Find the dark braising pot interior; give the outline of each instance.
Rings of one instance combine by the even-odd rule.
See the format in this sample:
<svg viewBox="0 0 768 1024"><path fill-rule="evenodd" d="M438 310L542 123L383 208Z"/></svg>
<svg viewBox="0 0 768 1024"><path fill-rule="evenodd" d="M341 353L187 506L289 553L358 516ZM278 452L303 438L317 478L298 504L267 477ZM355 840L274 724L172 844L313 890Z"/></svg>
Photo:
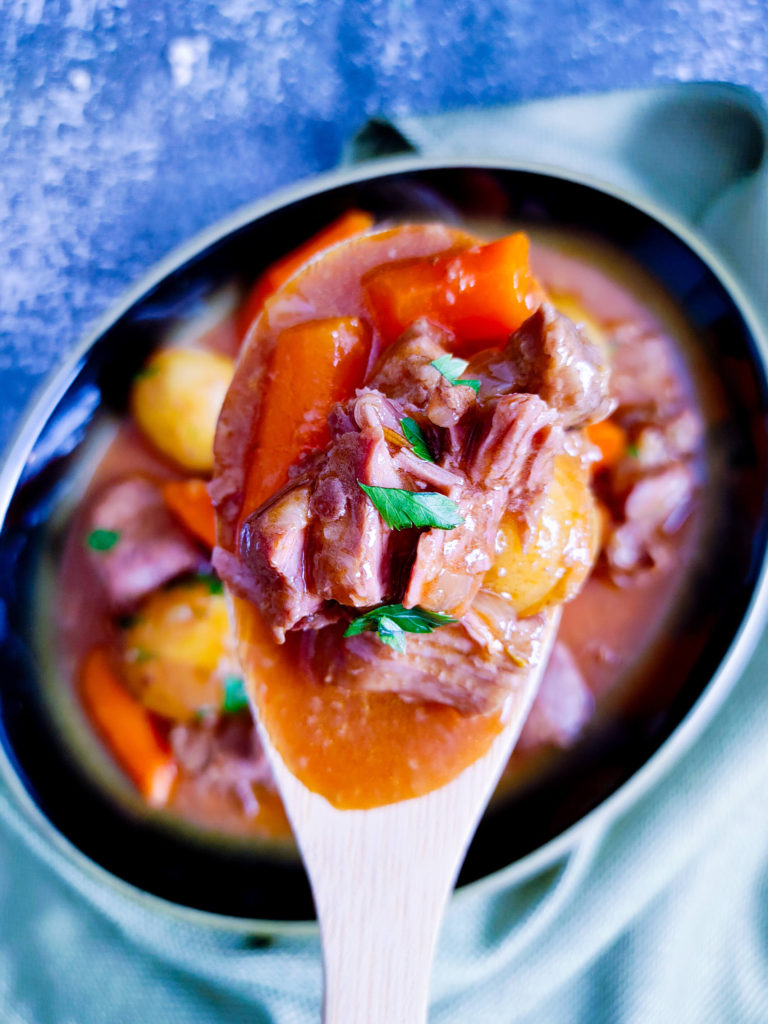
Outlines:
<svg viewBox="0 0 768 1024"><path fill-rule="evenodd" d="M4 633L0 658L0 740L24 787L49 821L91 860L141 889L181 905L233 916L281 921L309 919L313 914L309 888L300 863L234 845L197 841L157 823L136 818L91 783L57 736L40 690L41 667L32 642L36 610L36 568L48 518L62 494L82 446L98 424L102 410L122 411L132 379L147 355L170 328L197 310L203 300L228 281L250 282L262 268L352 205L387 217L520 219L531 224L585 230L619 247L660 280L683 308L721 385L726 405L714 439L722 464L717 520L706 559L701 559L684 608L669 627L663 664L671 684L664 698L617 717L592 742L580 746L525 791L492 809L480 825L459 880L464 885L510 864L553 839L616 791L665 741L689 711L726 655L750 602L764 555L766 539L766 380L759 350L734 300L709 267L675 234L630 204L585 185L538 173L490 168L443 167L361 177L293 201L241 226L196 252L143 295L87 348L32 413L37 440L28 458L17 443L4 470L13 492L0 538L0 592Z"/></svg>

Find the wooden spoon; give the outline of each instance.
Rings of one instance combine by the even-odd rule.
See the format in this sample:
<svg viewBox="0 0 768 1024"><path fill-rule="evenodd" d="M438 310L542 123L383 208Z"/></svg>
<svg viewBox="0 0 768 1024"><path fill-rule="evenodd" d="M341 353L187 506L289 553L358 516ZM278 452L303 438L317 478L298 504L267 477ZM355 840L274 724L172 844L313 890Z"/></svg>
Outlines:
<svg viewBox="0 0 768 1024"><path fill-rule="evenodd" d="M504 726L485 755L448 784L419 798L367 810L339 810L294 777L260 725L263 742L311 882L322 937L325 988L323 1018L324 1024L423 1024L427 1016L430 973L437 936L447 900L475 828L515 744L541 680L560 618L559 609L551 611L541 647L541 661L530 667L517 691L509 698L504 710Z"/></svg>

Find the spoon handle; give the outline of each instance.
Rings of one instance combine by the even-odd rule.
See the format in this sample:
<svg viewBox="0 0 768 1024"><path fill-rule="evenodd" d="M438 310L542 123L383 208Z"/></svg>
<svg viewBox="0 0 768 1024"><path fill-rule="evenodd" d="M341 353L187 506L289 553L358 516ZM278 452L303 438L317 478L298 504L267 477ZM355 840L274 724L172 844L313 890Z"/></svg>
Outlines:
<svg viewBox="0 0 768 1024"><path fill-rule="evenodd" d="M431 964L445 905L472 835L518 735L538 684L538 670L517 695L510 718L486 755L445 786L423 797L364 811L335 809L326 799L308 790L296 779L273 748L269 751L272 767L295 831L311 883L322 937L325 982L324 1023L333 1024L422 1024L426 1021Z"/></svg>
<svg viewBox="0 0 768 1024"><path fill-rule="evenodd" d="M536 664L531 666L505 708L502 728L485 755L444 786L421 797L367 810L339 810L317 793L311 792L291 773L261 727L262 739L311 882L322 939L325 989L323 1024L426 1024L432 959L445 905L473 833L515 743L539 685L559 621L559 612L551 612Z"/></svg>
<svg viewBox="0 0 768 1024"><path fill-rule="evenodd" d="M310 868L322 936L325 984L324 1024L349 1024L363 1021L367 1024L424 1024L427 1017L430 971L443 911L469 837L436 826L432 814L424 817L420 800L398 806L396 815L348 812L336 823L333 856L337 866L315 861Z"/></svg>

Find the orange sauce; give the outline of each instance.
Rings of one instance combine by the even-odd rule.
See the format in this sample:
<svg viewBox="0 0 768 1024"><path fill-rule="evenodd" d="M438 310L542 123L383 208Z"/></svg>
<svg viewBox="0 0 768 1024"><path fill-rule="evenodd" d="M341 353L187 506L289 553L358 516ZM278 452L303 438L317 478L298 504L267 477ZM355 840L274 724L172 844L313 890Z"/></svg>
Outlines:
<svg viewBox="0 0 768 1024"><path fill-rule="evenodd" d="M290 770L309 790L321 794L338 809L364 809L418 797L444 785L485 754L502 727L499 713L465 718L451 707L435 704L407 703L395 694L355 692L315 681L299 663L289 643L278 647L256 608L245 600L234 599L241 662L262 722L274 746Z"/></svg>

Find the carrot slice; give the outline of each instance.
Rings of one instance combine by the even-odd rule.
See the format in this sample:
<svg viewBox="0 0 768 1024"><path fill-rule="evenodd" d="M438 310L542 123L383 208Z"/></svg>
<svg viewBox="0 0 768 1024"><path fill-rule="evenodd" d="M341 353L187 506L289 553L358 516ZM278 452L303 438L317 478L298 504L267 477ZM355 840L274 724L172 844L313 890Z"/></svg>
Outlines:
<svg viewBox="0 0 768 1024"><path fill-rule="evenodd" d="M82 667L81 690L86 709L118 761L151 806L163 806L168 802L177 773L177 766L170 751L156 731L149 713L124 687L112 667L105 647L95 647L87 655Z"/></svg>
<svg viewBox="0 0 768 1024"><path fill-rule="evenodd" d="M585 432L589 441L600 449L602 455L601 459L593 464L593 471L613 466L622 458L626 451L628 441L626 431L618 424L608 419L586 426Z"/></svg>
<svg viewBox="0 0 768 1024"><path fill-rule="evenodd" d="M455 332L460 350L465 354L487 345L500 344L532 314L541 302L541 292L529 269L529 239L524 233L518 232L494 242L432 257L396 261L373 269L363 278L368 302L376 325L386 344L393 342L417 318L424 316Z"/></svg>
<svg viewBox="0 0 768 1024"><path fill-rule="evenodd" d="M374 217L365 211L353 209L346 212L291 252L268 267L259 277L248 294L238 315L238 329L240 338L244 338L252 322L260 312L266 299L303 265L320 252L336 243L368 230L374 223Z"/></svg>
<svg viewBox="0 0 768 1024"><path fill-rule="evenodd" d="M178 481L169 481L162 485L162 493L163 499L168 509L189 532L209 548L215 546L215 514L205 481L197 477Z"/></svg>
<svg viewBox="0 0 768 1024"><path fill-rule="evenodd" d="M286 483L289 468L303 456L327 443L330 437L327 417L333 405L348 398L362 382L369 356L371 341L370 329L360 320L353 317L322 319L296 325L282 331L278 337L270 364L268 385L264 388L252 459L247 474L241 521Z"/></svg>

